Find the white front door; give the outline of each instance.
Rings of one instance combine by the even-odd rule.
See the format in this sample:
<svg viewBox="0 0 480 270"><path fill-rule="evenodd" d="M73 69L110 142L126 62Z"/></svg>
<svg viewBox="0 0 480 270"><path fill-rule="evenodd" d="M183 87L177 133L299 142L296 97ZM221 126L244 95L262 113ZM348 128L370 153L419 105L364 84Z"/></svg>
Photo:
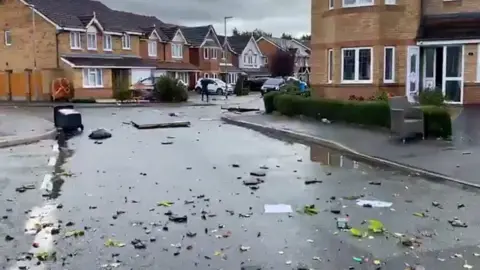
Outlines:
<svg viewBox="0 0 480 270"><path fill-rule="evenodd" d="M407 55L406 83L406 95L410 103L411 102L416 102L419 91L419 73L420 62L419 64L420 46L408 46Z"/></svg>
<svg viewBox="0 0 480 270"><path fill-rule="evenodd" d="M463 45L452 45L450 46L445 46L443 52L443 83L442 90L445 98L445 102L450 103L463 103L463 75L464 71L463 50L464 49Z"/></svg>
<svg viewBox="0 0 480 270"><path fill-rule="evenodd" d="M424 50L423 72L424 75L423 86L424 89L435 89L436 87L436 56L437 48L435 47L425 47Z"/></svg>

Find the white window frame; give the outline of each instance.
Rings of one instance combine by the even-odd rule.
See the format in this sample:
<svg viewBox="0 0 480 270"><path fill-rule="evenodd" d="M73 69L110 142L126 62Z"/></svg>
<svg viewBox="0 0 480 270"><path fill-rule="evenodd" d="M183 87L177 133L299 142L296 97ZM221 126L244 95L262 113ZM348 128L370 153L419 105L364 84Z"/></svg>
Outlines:
<svg viewBox="0 0 480 270"><path fill-rule="evenodd" d="M93 32L87 32L87 49L90 50L97 50L97 33Z"/></svg>
<svg viewBox="0 0 480 270"><path fill-rule="evenodd" d="M157 45L157 40L148 40L147 42L148 56L151 57L157 57L158 46Z"/></svg>
<svg viewBox="0 0 480 270"><path fill-rule="evenodd" d="M210 48L203 48L203 53L204 59L209 59L210 57Z"/></svg>
<svg viewBox="0 0 480 270"><path fill-rule="evenodd" d="M334 6L335 0L328 0L329 2L329 10L330 10L334 9Z"/></svg>
<svg viewBox="0 0 480 270"><path fill-rule="evenodd" d="M94 68L87 68L82 70L82 74L83 78L82 79L84 88L103 88L103 71L102 69Z"/></svg>
<svg viewBox="0 0 480 270"><path fill-rule="evenodd" d="M361 84L366 83L364 84L369 84L373 82L373 67L374 63L373 48L371 47L352 47L350 48L342 48L341 51L341 83L344 84L360 83ZM362 80L358 79L359 77L359 51L362 50L368 50L366 49L370 50L370 79L366 80ZM347 50L354 50L355 52L355 60L354 75L354 79L352 80L344 80L344 51L346 51Z"/></svg>
<svg viewBox="0 0 480 270"><path fill-rule="evenodd" d="M218 55L218 50L215 48L211 48L211 59L217 59Z"/></svg>
<svg viewBox="0 0 480 270"><path fill-rule="evenodd" d="M327 52L327 82L329 83L333 83L333 71L334 57L334 53L333 49L328 49ZM342 64L343 66L343 63Z"/></svg>
<svg viewBox="0 0 480 270"><path fill-rule="evenodd" d="M125 35L122 35L122 49L126 50L130 50L131 48L131 36L127 34L123 34Z"/></svg>
<svg viewBox="0 0 480 270"><path fill-rule="evenodd" d="M342 5L344 8L355 7L370 6L374 5L374 0L352 0L356 2L352 3L348 3L347 1L353 1L351 0L342 0Z"/></svg>
<svg viewBox="0 0 480 270"><path fill-rule="evenodd" d="M70 32L70 48L73 49L82 49L81 42L81 36L80 32Z"/></svg>
<svg viewBox="0 0 480 270"><path fill-rule="evenodd" d="M396 55L396 51L394 46L387 46L385 47L384 48L384 60L383 79L384 83L394 83L395 81L395 63L396 65L395 59ZM393 78L387 79L386 77L387 63L386 58L387 54L387 50L392 50L392 60L390 68L391 70L391 77Z"/></svg>
<svg viewBox="0 0 480 270"><path fill-rule="evenodd" d="M226 50L224 50L226 49L222 50L222 59L226 59Z"/></svg>
<svg viewBox="0 0 480 270"><path fill-rule="evenodd" d="M113 50L112 37L111 35L104 35L103 38L103 50L106 51L111 51Z"/></svg>
<svg viewBox="0 0 480 270"><path fill-rule="evenodd" d="M10 30L6 30L4 33L4 42L6 46L11 46L12 44L12 37L11 32Z"/></svg>
<svg viewBox="0 0 480 270"><path fill-rule="evenodd" d="M477 65L476 82L480 82L480 42L477 46Z"/></svg>
<svg viewBox="0 0 480 270"><path fill-rule="evenodd" d="M172 53L172 58L177 59L182 59L183 57L183 44L172 43L171 45Z"/></svg>
<svg viewBox="0 0 480 270"><path fill-rule="evenodd" d="M397 4L397 0L385 0L385 5L396 5Z"/></svg>

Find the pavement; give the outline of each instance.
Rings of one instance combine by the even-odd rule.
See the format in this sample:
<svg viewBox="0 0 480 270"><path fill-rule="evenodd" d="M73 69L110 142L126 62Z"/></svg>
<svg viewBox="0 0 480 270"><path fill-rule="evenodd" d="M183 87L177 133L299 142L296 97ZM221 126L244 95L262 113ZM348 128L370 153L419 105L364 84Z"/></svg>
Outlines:
<svg viewBox="0 0 480 270"><path fill-rule="evenodd" d="M53 138L56 132L53 123L44 118L28 112L19 108L11 107L9 108L0 108L0 147L9 147L22 144L36 142L40 140Z"/></svg>
<svg viewBox="0 0 480 270"><path fill-rule="evenodd" d="M247 129L223 124L221 116L233 116L216 106L174 108L125 108L81 109L85 126L85 133L72 137L63 148L50 141L0 150L0 216L0 239L10 239L0 242L0 269L280 269L393 269L405 270L406 264L421 265L426 269L449 270L480 266L479 241L480 217L471 214L480 202L478 190L430 181L419 177L370 166L316 145L307 145L278 140ZM353 237L349 231L337 229L337 218L348 217L349 226L368 232L365 220L378 219L387 231L362 238ZM172 121L191 121L191 128L138 130L127 123L132 120L145 122ZM88 139L89 130L104 128L112 133L112 138L98 142ZM391 202L392 206L371 208L358 206L357 198ZM265 213L265 204L286 204L292 207L292 213ZM456 217L469 225L465 228L453 228L448 221ZM263 179L255 190L243 184L243 180ZM303 214L304 206L313 204L319 213L312 215ZM170 215L187 216L185 224L169 221ZM411 248L400 244L413 238L415 243ZM252 177L251 172L264 172L265 177ZM307 186L306 180L322 181ZM31 256L36 255L47 261L40 262ZM442 205L431 206L436 200Z"/></svg>
<svg viewBox="0 0 480 270"><path fill-rule="evenodd" d="M480 173L477 160L480 160L480 147L479 142L480 135L476 126L480 124L480 108L465 108L462 112L453 122L453 141L438 140L410 141L404 144L399 140L389 135L386 131L336 123L329 124L302 118L291 118L275 115L257 114L231 117L232 121L245 125L251 124L251 126L268 131L277 130L287 133L298 134L324 141L333 142L353 153L357 153L390 163L394 163L409 170L430 175L434 178L462 182L468 185L480 187L480 179L477 177Z"/></svg>

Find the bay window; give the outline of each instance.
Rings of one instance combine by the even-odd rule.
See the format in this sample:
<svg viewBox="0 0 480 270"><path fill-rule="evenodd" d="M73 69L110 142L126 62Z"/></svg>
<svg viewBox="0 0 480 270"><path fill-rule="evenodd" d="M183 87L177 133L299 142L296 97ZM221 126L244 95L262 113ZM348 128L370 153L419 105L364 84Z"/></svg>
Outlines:
<svg viewBox="0 0 480 270"><path fill-rule="evenodd" d="M363 48L342 48L342 83L371 83L372 81L373 64L372 57L372 48L361 47Z"/></svg>
<svg viewBox="0 0 480 270"><path fill-rule="evenodd" d="M343 0L343 7L355 7L366 6L373 5L374 4L374 0Z"/></svg>
<svg viewBox="0 0 480 270"><path fill-rule="evenodd" d="M88 88L103 88L103 74L102 69L94 68L85 68L87 69L83 69L83 87Z"/></svg>

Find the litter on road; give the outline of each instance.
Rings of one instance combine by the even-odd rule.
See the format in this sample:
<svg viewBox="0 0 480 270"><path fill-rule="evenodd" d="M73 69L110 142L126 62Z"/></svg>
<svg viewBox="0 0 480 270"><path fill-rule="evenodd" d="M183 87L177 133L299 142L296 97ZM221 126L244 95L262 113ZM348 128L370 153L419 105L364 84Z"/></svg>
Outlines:
<svg viewBox="0 0 480 270"><path fill-rule="evenodd" d="M191 123L188 121L179 121L169 122L159 123L141 124L133 121L131 122L134 127L138 129L150 129L169 128L173 128L190 127Z"/></svg>
<svg viewBox="0 0 480 270"><path fill-rule="evenodd" d="M365 207L384 208L388 208L392 206L394 204L391 202L389 202L377 200L368 200L360 199L355 203L360 206Z"/></svg>
<svg viewBox="0 0 480 270"><path fill-rule="evenodd" d="M293 211L291 205L283 204L265 204L264 207L265 213L292 213Z"/></svg>

